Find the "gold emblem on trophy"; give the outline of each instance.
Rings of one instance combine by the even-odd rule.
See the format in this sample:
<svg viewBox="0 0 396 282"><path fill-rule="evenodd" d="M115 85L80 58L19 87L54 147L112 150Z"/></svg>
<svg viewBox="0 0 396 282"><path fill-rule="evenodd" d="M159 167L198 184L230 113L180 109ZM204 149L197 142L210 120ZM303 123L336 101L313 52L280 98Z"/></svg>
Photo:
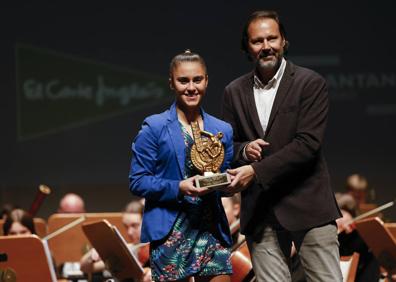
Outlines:
<svg viewBox="0 0 396 282"><path fill-rule="evenodd" d="M191 149L191 159L194 166L200 172L202 176L197 177L195 181L196 187L203 188L209 188L213 189L231 183L228 173L220 173L220 168L224 160L224 147L220 140L223 136L223 132L219 132L215 135L209 132L200 130L198 122L192 122L191 125L194 139L194 143Z"/></svg>

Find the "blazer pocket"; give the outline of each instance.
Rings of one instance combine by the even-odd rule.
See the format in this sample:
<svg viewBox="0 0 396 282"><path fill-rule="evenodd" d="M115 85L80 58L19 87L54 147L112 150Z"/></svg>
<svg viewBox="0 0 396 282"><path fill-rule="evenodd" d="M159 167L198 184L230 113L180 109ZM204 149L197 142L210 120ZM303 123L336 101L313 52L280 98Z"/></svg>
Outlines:
<svg viewBox="0 0 396 282"><path fill-rule="evenodd" d="M279 112L280 114L284 114L294 112L296 112L298 108L297 106L289 106L285 107L281 107L279 108Z"/></svg>

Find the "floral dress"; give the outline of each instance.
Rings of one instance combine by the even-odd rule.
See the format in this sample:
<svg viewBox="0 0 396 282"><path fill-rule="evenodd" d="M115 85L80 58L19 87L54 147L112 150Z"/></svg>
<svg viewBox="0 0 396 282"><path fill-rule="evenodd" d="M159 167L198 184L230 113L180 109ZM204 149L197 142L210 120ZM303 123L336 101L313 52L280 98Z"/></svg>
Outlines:
<svg viewBox="0 0 396 282"><path fill-rule="evenodd" d="M215 193L209 193L202 197L195 197L185 196L183 201L181 210L169 235L162 240L151 242L150 249L150 263L153 281L173 281L182 279L192 276L209 276L225 274L232 274L232 268L230 260L230 250L219 238L221 238L214 225L214 216L210 207L216 204ZM197 174L191 160L190 155L191 147L194 143L192 138L184 127L180 124L186 148L186 156L184 177L187 178Z"/></svg>

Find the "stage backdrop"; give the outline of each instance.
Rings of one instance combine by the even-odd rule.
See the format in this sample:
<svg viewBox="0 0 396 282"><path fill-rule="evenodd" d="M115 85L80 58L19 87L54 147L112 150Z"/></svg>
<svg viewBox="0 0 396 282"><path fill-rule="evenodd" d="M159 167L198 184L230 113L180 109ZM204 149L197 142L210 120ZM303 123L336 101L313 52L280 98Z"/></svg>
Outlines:
<svg viewBox="0 0 396 282"><path fill-rule="evenodd" d="M172 103L173 97L168 88L168 74L169 62L174 55L188 48L201 54L207 61L210 83L204 106L209 113L219 116L223 89L233 79L250 70L251 66L239 48L242 27L248 15L256 9L276 9L286 25L290 45L288 59L298 64L314 69L325 77L328 83L331 103L330 115L324 148L329 165L334 191L343 191L345 178L352 173L360 173L367 177L371 190L369 200L379 204L392 200L395 196L396 118L396 70L394 28L396 24L391 2L337 1L303 3L286 1L201 1L193 4L182 1L167 1L163 2L141 1L122 5L93 3L89 5L56 2L44 4L27 3L2 8L0 20L1 31L0 58L0 121L1 127L0 150L0 204L11 202L28 209L40 183L48 184L53 190L38 215L45 217L54 212L61 195L70 191L80 193L85 199L88 211L117 211L122 209L131 196L128 190L128 173L131 154L130 146L145 116L165 110ZM394 207L385 214L396 221L396 213Z"/></svg>

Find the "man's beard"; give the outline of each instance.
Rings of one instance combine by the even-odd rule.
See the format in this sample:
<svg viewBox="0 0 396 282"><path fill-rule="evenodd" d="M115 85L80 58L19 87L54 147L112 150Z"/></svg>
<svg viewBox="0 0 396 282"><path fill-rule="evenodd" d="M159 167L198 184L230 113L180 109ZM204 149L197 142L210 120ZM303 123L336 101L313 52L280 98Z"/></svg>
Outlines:
<svg viewBox="0 0 396 282"><path fill-rule="evenodd" d="M257 67L265 71L273 70L277 70L279 68L283 54L281 53L277 53L270 51L268 52L261 52L259 58L256 63ZM270 56L272 57L271 60L267 61L263 61L262 58L266 58L267 57Z"/></svg>
<svg viewBox="0 0 396 282"><path fill-rule="evenodd" d="M279 61L276 57L276 59L269 61L265 61L259 60L257 61L257 65L260 69L267 70L273 69L277 67L279 65L278 61Z"/></svg>

